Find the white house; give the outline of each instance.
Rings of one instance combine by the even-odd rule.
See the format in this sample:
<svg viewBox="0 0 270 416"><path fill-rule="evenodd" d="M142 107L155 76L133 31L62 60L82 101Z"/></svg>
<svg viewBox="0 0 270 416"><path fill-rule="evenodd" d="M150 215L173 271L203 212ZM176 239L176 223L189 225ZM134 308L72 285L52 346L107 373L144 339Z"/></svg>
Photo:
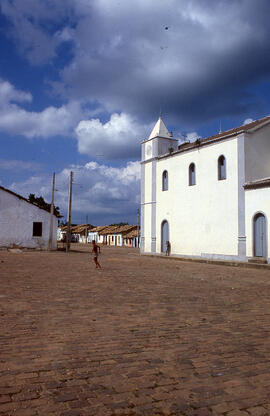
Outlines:
<svg viewBox="0 0 270 416"><path fill-rule="evenodd" d="M81 225L72 226L71 229L72 241L82 243L90 242L88 240L89 230L93 229L93 226L90 224L79 224Z"/></svg>
<svg viewBox="0 0 270 416"><path fill-rule="evenodd" d="M105 240L104 235L100 235L99 233L107 228L109 226L99 226L92 228L88 233L88 242L91 243L94 239L96 243L101 244L105 243Z"/></svg>
<svg viewBox="0 0 270 416"><path fill-rule="evenodd" d="M140 247L140 230L137 229L137 225L136 228L134 228L130 231L123 235L123 244L124 246L133 247L135 248Z"/></svg>
<svg viewBox="0 0 270 416"><path fill-rule="evenodd" d="M128 225L123 225L118 227L114 232L114 237L115 245L118 246L122 246L124 245L124 241L125 235L135 229L137 230L137 225L130 225L126 224Z"/></svg>
<svg viewBox="0 0 270 416"><path fill-rule="evenodd" d="M173 138L160 117L148 139L142 141L141 178L141 253L163 253L166 248L166 241L170 241L172 255L187 257L247 261L254 257L269 263L270 259L270 116L192 143L184 143L178 146L178 141Z"/></svg>
<svg viewBox="0 0 270 416"><path fill-rule="evenodd" d="M47 249L49 244L50 222L50 213L46 210L30 202L25 198L1 186L0 187L0 247L7 247L34 248ZM53 250L57 248L57 232L58 218L53 214L53 225L52 246Z"/></svg>

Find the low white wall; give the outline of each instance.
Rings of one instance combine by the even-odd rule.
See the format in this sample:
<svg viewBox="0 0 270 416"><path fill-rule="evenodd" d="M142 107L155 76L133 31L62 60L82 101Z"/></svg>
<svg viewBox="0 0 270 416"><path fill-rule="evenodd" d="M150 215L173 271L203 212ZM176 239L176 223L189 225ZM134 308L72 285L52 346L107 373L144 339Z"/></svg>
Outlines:
<svg viewBox="0 0 270 416"><path fill-rule="evenodd" d="M19 247L47 249L48 248L50 224L50 213L31 204L1 189L0 190L0 247L12 247L15 245ZM33 222L42 222L42 237L33 237ZM54 222L53 225L53 242L52 246L55 250L57 247L57 231L58 219L53 215Z"/></svg>
<svg viewBox="0 0 270 416"><path fill-rule="evenodd" d="M256 189L247 189L245 192L246 216L246 234L247 256L250 257L254 256L253 249L253 220L254 216L258 213L262 213L266 216L267 236L267 240L268 262L270 262L270 188L260 188Z"/></svg>

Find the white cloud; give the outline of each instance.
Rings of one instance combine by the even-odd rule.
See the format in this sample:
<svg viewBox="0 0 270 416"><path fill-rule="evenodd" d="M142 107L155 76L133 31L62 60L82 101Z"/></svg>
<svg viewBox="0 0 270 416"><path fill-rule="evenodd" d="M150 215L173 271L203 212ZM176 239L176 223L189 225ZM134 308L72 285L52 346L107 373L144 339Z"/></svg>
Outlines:
<svg viewBox="0 0 270 416"><path fill-rule="evenodd" d="M244 2L229 1L173 0L137 0L136 2L103 0L88 1L80 0L47 0L1 0L1 11L12 24L12 34L24 57L35 63L41 62L52 63L54 58L58 58L58 47L64 42L70 42L72 54L64 61L59 73L61 79L53 84L55 89L67 99L78 100L82 99L99 104L109 112L127 112L131 114L145 114L148 118L158 111L161 103L165 103L169 111L184 121L188 117L212 117L214 113L220 113L225 110L243 112L242 100L245 95L245 88L268 74L270 65L267 53L268 49L269 27L267 17L269 13L269 0L261 0L260 7L252 0ZM239 100L231 100L231 96L237 96ZM223 100L218 100L222 90ZM257 58L250 60L251 55Z"/></svg>
<svg viewBox="0 0 270 416"><path fill-rule="evenodd" d="M98 155L102 156L106 158L122 159L122 158L138 156L140 151L140 143L150 131L149 125L144 125L140 124L131 116L125 113L118 114L114 112L108 122L102 123L99 119L83 120L79 123L75 130L76 135L78 142L78 149L80 153L87 154L94 157Z"/></svg>
<svg viewBox="0 0 270 416"><path fill-rule="evenodd" d="M244 120L243 125L244 125L248 124L254 121L252 118L248 118Z"/></svg>
<svg viewBox="0 0 270 416"><path fill-rule="evenodd" d="M134 162L127 162L125 166L118 168L91 161L82 166L78 165L71 166L56 174L56 183L55 204L59 206L62 214L66 215L68 203L68 196L69 176L71 169L74 174L74 178L72 208L72 222L84 222L86 213L90 222L96 225L104 223L108 223L124 221L131 222L136 221L136 211L139 206L140 200L140 164L138 161ZM32 176L22 182L14 182L9 188L27 197L31 193L43 196L48 203L51 198L51 176Z"/></svg>
<svg viewBox="0 0 270 416"><path fill-rule="evenodd" d="M153 111L158 111L161 104L167 109L173 111L180 121L185 120L187 113L191 117L211 117L218 112L228 111L243 112L243 106L241 99L245 93L245 88L264 74L268 74L270 65L266 58L269 34L268 23L264 21L262 10L270 8L265 1L260 12L254 2L249 1L243 6L236 2L210 1L203 4L200 0L170 0L166 2L153 0L132 2L121 0L114 2L107 0L99 0L89 4L83 1L72 2L77 15L82 15L72 35L74 46L74 57L60 73L68 94L75 98L95 99L110 112L123 111L133 114L153 115ZM249 60L251 49L259 59L255 62ZM231 95L238 96L239 100L233 100L233 110ZM220 101L221 90L225 97Z"/></svg>
<svg viewBox="0 0 270 416"><path fill-rule="evenodd" d="M191 133L187 133L186 138L187 141L192 142L193 142L200 138L200 137L197 132L189 132Z"/></svg>
<svg viewBox="0 0 270 416"><path fill-rule="evenodd" d="M31 102L32 100L32 96L30 93L15 89L15 87L7 81L4 80L0 78L0 106L7 105L8 103L17 102Z"/></svg>
<svg viewBox="0 0 270 416"><path fill-rule="evenodd" d="M59 29L52 33L52 28L55 24L60 22L68 16L69 12L69 0L65 0L65 8L61 1L53 0L22 0L1 0L0 11L9 19L12 25L8 33L13 39L21 54L27 57L31 64L41 64L49 61L57 56L57 48L61 42L71 41L71 39L68 35L68 28L59 30Z"/></svg>
<svg viewBox="0 0 270 416"><path fill-rule="evenodd" d="M251 92L247 102L247 90L259 81L267 78L270 68L268 49L270 31L267 18L270 8L268 0L261 0L259 8L253 0L240 1L210 0L204 3L200 0L149 0L125 1L97 0L91 1L76 0L1 0L0 9L11 25L11 30L6 32L8 37L11 33L23 57L34 63L54 64L59 76L47 81L65 101L93 103L109 113L124 113L141 116L147 121L158 113L161 105L173 124L180 123L184 129L190 129L194 121L209 120L220 114L237 115L245 113L251 102L254 106L258 98ZM88 140L80 139L81 150L89 154ZM69 45L68 53L59 47L64 43ZM37 135L35 129L29 136ZM62 118L58 110L56 118ZM27 117L22 113L21 118Z"/></svg>
<svg viewBox="0 0 270 416"><path fill-rule="evenodd" d="M196 141L196 140L201 138L201 136L199 136L197 132L193 131L195 132L190 132L183 134L180 133L176 138L178 139L182 142L192 142Z"/></svg>
<svg viewBox="0 0 270 416"><path fill-rule="evenodd" d="M27 138L34 138L38 137L45 138L52 136L72 134L75 126L81 118L83 114L80 104L76 101L73 101L59 107L50 106L40 112L28 111L16 103L32 102L32 97L30 93L18 90L11 84L8 81L0 80L0 130L4 131L10 134L18 135L22 135Z"/></svg>
<svg viewBox="0 0 270 416"><path fill-rule="evenodd" d="M0 169L5 170L18 170L22 171L27 170L25 171L30 170L30 171L37 170L41 169L41 164L35 162L31 162L16 160L8 160L0 159Z"/></svg>

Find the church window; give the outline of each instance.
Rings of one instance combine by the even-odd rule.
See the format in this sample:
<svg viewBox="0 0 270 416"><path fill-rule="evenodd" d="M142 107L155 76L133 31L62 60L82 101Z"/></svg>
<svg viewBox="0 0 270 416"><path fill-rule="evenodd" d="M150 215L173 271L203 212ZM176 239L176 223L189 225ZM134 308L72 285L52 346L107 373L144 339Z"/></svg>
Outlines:
<svg viewBox="0 0 270 416"><path fill-rule="evenodd" d="M195 185L196 183L196 171L195 164L193 163L191 163L189 167L189 186Z"/></svg>
<svg viewBox="0 0 270 416"><path fill-rule="evenodd" d="M222 154L218 159L218 180L222 180L226 179L226 160L224 156Z"/></svg>
<svg viewBox="0 0 270 416"><path fill-rule="evenodd" d="M165 170L162 175L162 191L167 191L168 189L168 172Z"/></svg>

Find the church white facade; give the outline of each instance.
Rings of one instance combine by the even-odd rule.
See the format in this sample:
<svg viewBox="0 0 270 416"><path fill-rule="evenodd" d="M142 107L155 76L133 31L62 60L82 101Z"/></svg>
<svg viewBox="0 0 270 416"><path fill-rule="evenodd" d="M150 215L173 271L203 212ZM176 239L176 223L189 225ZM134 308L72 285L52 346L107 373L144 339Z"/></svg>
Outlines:
<svg viewBox="0 0 270 416"><path fill-rule="evenodd" d="M245 125L193 143L184 143L179 145L169 132L160 117L149 137L142 142L141 179L141 253L165 253L167 240L171 242L171 255L197 258L245 261L254 257L270 263L270 116Z"/></svg>

